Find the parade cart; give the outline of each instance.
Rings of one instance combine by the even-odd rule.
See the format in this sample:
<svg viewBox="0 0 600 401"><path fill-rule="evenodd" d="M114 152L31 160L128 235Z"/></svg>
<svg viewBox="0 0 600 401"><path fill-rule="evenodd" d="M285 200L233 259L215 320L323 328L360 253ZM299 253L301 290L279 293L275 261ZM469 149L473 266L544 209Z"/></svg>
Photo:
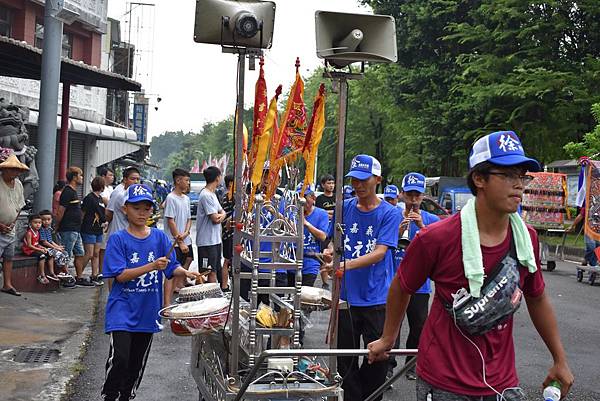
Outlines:
<svg viewBox="0 0 600 401"><path fill-rule="evenodd" d="M586 238L596 241L600 241L600 161L592 160L586 157L581 157L578 162L582 167L582 183L585 195L585 206L584 231ZM578 283L584 280L585 271L588 273L588 283L593 286L600 275L600 268L597 266L578 266L576 275ZM594 250L596 256L600 261L600 246Z"/></svg>
<svg viewBox="0 0 600 401"><path fill-rule="evenodd" d="M325 125L325 84L320 84L309 123L304 102L304 86L300 74L300 60L296 59L296 79L291 88L285 111L279 123L277 107L281 84L270 102L267 98L267 87L263 67L263 50L271 47L275 15L275 3L270 1L249 1L197 0L194 39L198 43L221 45L222 52L238 55L234 148L235 173L234 177L235 199L232 274L232 290L228 298L221 295L194 300L162 310L162 316L169 319L174 333L192 336L191 371L200 393L200 400L270 400L291 399L302 400L343 399L342 378L337 374L337 356L366 357L367 350L337 350L337 314L343 304L339 300L341 275L334 274L332 294L325 303L324 297L302 301L302 274L304 238L304 199L295 186L303 181L305 189L316 174L316 156ZM363 78L366 63L388 63L397 61L395 20L391 16L369 15L316 11L315 18L317 56L325 61L324 78L331 81L339 97L338 128L336 134L336 216L342 217L345 130L348 99L348 80ZM300 336L303 303L305 311L330 308L330 321L325 349L301 349ZM246 60L251 70L255 69L256 59L260 59L260 72L255 88L254 115L251 142L247 136L243 122ZM342 224L338 223L334 229L333 248L333 269L338 274L343 249ZM276 271L293 272L293 281L276 287ZM368 399L374 399L415 362L416 357ZM416 355L416 350L391 350L393 355ZM284 188L279 188L279 172L285 169ZM199 288L198 298L211 292ZM354 63L360 63L360 70L349 66Z"/></svg>
<svg viewBox="0 0 600 401"><path fill-rule="evenodd" d="M554 255L551 254L548 239L551 237L561 237L563 246L567 234L564 228L564 221L565 213L569 213L566 208L567 194L567 187L566 174L541 172L537 173L526 173L534 178L527 186L524 191L522 203L522 216L525 222L535 228L538 234L540 255L540 260L549 272L555 270L559 246L554 246Z"/></svg>
<svg viewBox="0 0 600 401"><path fill-rule="evenodd" d="M328 399L343 400L342 379L331 367L330 361L340 356L366 356L368 350L300 349L300 333L302 314L310 311L330 309L332 301L330 295L317 288L302 294L303 221L303 199L294 191L285 191L283 196L275 196L272 202L264 202L261 195L257 195L253 210L241 219L241 236L240 269L234 271L234 291L223 295L217 284L202 284L184 289L180 293L176 304L163 309L160 314L169 320L174 334L191 336L192 346L190 366L200 394L199 400L210 401L238 400L307 399L317 400ZM275 287L275 274L277 270L295 271L294 285L289 287ZM265 306L259 303L260 294L267 294L272 306L273 320L270 325L267 319L259 315ZM248 302L239 296L240 280L249 280ZM413 365L409 363L382 387L381 392ZM415 355L417 350L392 350L393 355ZM291 339L285 349L276 349L282 338ZM283 311L286 318L280 319Z"/></svg>

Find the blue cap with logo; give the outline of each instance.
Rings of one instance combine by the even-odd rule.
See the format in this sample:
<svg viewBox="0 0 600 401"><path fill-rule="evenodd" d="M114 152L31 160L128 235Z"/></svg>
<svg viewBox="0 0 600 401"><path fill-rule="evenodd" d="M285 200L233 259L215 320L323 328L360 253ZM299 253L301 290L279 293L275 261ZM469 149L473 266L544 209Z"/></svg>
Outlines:
<svg viewBox="0 0 600 401"><path fill-rule="evenodd" d="M355 192L351 185L344 185L343 188L343 195L344 199L349 199L355 196Z"/></svg>
<svg viewBox="0 0 600 401"><path fill-rule="evenodd" d="M305 190L304 192L304 196L306 196L314 194L314 186L312 185L308 185ZM302 189L304 184L302 183L301 183L297 186L296 190L299 195L302 191Z"/></svg>
<svg viewBox="0 0 600 401"><path fill-rule="evenodd" d="M394 199L397 198L399 194L399 190L397 186L395 185L387 185L384 189L384 198L390 198Z"/></svg>
<svg viewBox="0 0 600 401"><path fill-rule="evenodd" d="M540 164L537 160L526 157L519 137L512 131L501 131L492 133L481 138L476 141L473 146L469 158L469 167L472 168L481 163L486 161L501 166L511 166L523 164L530 172L536 172L541 170Z"/></svg>
<svg viewBox="0 0 600 401"><path fill-rule="evenodd" d="M152 195L152 190L148 186L141 184L132 184L128 189L128 198L125 203L132 203L147 202L154 203L154 199Z"/></svg>
<svg viewBox="0 0 600 401"><path fill-rule="evenodd" d="M412 172L405 175L402 182L402 190L405 192L412 191L416 191L421 193L425 193L426 184L426 180L424 175L414 172Z"/></svg>
<svg viewBox="0 0 600 401"><path fill-rule="evenodd" d="M372 176L381 176L381 165L379 161L373 157L368 155L361 154L353 157L350 167L350 171L345 176L355 178L361 180L366 180Z"/></svg>

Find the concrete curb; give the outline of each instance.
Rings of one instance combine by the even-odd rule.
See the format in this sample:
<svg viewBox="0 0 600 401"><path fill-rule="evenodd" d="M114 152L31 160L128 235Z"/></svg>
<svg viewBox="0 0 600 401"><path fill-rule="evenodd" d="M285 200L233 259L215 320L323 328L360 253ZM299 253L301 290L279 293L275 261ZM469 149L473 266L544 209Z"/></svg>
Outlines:
<svg viewBox="0 0 600 401"><path fill-rule="evenodd" d="M98 304L103 287L97 287L95 291L90 320L84 323L82 327L63 343L61 345L61 356L58 362L54 363L51 374L52 380L52 384L46 386L44 390L31 399L34 401L64 401L68 400L72 391L71 386L82 371L81 362L87 351L88 344L98 317Z"/></svg>

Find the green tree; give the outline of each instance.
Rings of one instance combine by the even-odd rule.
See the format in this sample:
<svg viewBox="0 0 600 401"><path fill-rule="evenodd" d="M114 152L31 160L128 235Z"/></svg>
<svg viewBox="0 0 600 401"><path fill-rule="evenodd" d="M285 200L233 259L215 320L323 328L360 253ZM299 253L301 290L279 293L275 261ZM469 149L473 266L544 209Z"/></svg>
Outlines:
<svg viewBox="0 0 600 401"><path fill-rule="evenodd" d="M427 174L461 175L466 169L467 152L474 139L495 130L510 129L517 131L523 140L528 151L545 162L564 156L562 146L571 140L577 140L594 127L589 111L591 104L599 101L598 88L600 81L600 1L541 1L525 2L518 0L374 0L362 2L372 6L376 13L393 15L397 22L398 62L387 70L387 83L395 102L390 107L403 120L391 119L397 126L398 136L413 143L411 155L422 161L423 169ZM405 160L392 168L409 167ZM396 154L404 153L405 149L397 148ZM393 143L388 146L393 150L399 145Z"/></svg>
<svg viewBox="0 0 600 401"><path fill-rule="evenodd" d="M592 112L597 122L596 128L590 132L585 134L580 142L569 142L564 147L565 152L572 158L578 158L582 156L587 156L593 158L597 158L600 153L600 103L597 103L592 106Z"/></svg>

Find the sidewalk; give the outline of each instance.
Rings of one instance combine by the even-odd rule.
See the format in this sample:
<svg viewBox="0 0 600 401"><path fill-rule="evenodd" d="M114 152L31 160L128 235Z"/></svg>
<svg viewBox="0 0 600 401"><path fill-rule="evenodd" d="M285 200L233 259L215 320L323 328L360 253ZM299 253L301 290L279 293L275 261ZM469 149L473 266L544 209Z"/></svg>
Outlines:
<svg viewBox="0 0 600 401"><path fill-rule="evenodd" d="M38 400L57 401L65 398L70 382L81 370L80 360L84 354L90 330L96 316L96 310L100 294L104 287L89 288L61 289L55 292L41 293L22 293L21 297L0 293L0 397L3 401L31 401ZM20 350L32 347L39 357L49 357L50 361L15 362Z"/></svg>

